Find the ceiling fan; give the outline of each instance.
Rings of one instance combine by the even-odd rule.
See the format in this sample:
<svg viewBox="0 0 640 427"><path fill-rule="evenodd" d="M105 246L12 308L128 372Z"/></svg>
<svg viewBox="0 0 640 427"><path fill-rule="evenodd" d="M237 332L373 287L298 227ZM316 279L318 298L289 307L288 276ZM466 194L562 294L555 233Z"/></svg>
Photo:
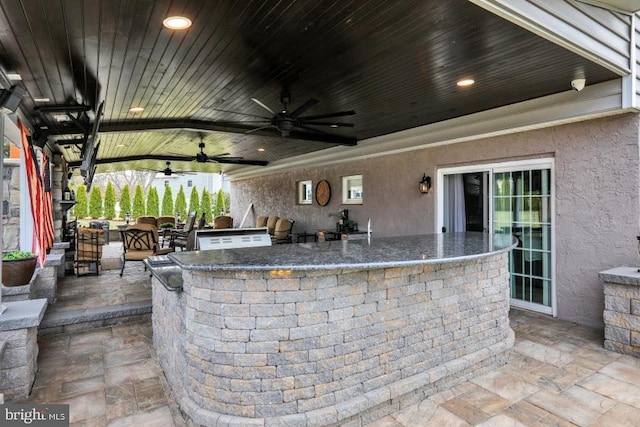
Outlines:
<svg viewBox="0 0 640 427"><path fill-rule="evenodd" d="M271 117L248 114L223 110L214 109L214 110L255 117L261 120L249 120L234 122L237 123L251 123L259 126L245 133L251 133L260 130L270 128L274 128L280 133L282 137L288 137L293 130L302 129L314 133L318 133L330 135L329 133L314 127L319 126L327 126L334 128L354 127L354 123L349 123L331 120L322 120L353 115L357 114L354 110L342 111L332 113L303 116L304 113L319 102L317 99L311 98L294 110L289 112L289 104L291 100L290 94L288 90L284 89L281 94L280 101L282 105L280 112L276 112L257 98L250 99L263 109L270 113Z"/></svg>
<svg viewBox="0 0 640 427"><path fill-rule="evenodd" d="M195 161L199 163L209 163L207 162L230 164L248 165L265 166L269 163L263 160L247 160L242 157L236 157L228 156L229 153L224 153L217 155L210 156L204 152L205 145L202 134L200 137L200 142L198 146L200 150L195 156L186 156L174 157L175 160L180 160Z"/></svg>
<svg viewBox="0 0 640 427"><path fill-rule="evenodd" d="M179 175L194 174L196 173L192 172L188 172L184 171L178 172L172 170L171 167L171 163L170 161L166 161L166 168L161 170L149 169L151 171L155 172L162 173L166 176L171 176L175 174Z"/></svg>

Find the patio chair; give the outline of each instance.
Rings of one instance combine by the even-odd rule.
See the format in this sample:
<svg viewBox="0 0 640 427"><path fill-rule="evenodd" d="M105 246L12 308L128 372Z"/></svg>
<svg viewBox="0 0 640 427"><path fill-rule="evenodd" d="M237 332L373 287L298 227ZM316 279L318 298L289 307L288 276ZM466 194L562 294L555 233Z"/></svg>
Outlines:
<svg viewBox="0 0 640 427"><path fill-rule="evenodd" d="M289 219L281 218L276 222L272 239L276 244L289 243L291 242L290 235L293 225L295 221Z"/></svg>
<svg viewBox="0 0 640 427"><path fill-rule="evenodd" d="M220 229L233 228L233 218L229 216L227 216L221 215L214 218L213 224L213 228L216 229Z"/></svg>
<svg viewBox="0 0 640 427"><path fill-rule="evenodd" d="M142 224L134 224L121 231L123 246L123 253L121 256L121 269L120 276L123 276L126 261L142 261L150 256L167 254L171 252L173 248L160 248L158 242L158 234L157 229L154 225L141 223Z"/></svg>
<svg viewBox="0 0 640 427"><path fill-rule="evenodd" d="M278 216L272 215L273 216L269 216L267 221L266 226L268 229L269 234L273 236L274 231L276 223L280 219Z"/></svg>
<svg viewBox="0 0 640 427"><path fill-rule="evenodd" d="M256 220L256 228L260 228L267 227L268 216L258 216Z"/></svg>
<svg viewBox="0 0 640 427"><path fill-rule="evenodd" d="M190 212L187 217L183 228L172 232L170 246L172 248L180 247L183 251L187 246L187 242L189 235L194 229L197 213L198 212Z"/></svg>
<svg viewBox="0 0 640 427"><path fill-rule="evenodd" d="M144 216L140 216L136 218L135 223L138 224L150 224L156 226L156 221L157 221L155 216L151 216L145 215Z"/></svg>

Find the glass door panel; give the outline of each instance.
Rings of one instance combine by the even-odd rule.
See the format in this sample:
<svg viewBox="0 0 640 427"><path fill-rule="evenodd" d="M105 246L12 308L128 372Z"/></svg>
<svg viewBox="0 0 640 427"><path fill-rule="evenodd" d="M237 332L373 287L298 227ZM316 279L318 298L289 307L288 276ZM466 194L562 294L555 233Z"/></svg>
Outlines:
<svg viewBox="0 0 640 427"><path fill-rule="evenodd" d="M528 306L530 304L540 305L550 308L552 303L551 298L551 184L551 169L525 169L494 173L493 207L494 205L493 228L495 233L512 234L518 238L518 246L510 253L511 292L512 304Z"/></svg>

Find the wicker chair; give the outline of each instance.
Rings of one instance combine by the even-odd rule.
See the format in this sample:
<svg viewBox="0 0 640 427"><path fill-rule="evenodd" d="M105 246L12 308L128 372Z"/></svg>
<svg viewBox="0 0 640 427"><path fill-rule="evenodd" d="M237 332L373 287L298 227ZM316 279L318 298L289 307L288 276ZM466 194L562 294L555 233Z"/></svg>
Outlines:
<svg viewBox="0 0 640 427"><path fill-rule="evenodd" d="M256 228L260 228L267 227L268 216L258 216L256 220Z"/></svg>

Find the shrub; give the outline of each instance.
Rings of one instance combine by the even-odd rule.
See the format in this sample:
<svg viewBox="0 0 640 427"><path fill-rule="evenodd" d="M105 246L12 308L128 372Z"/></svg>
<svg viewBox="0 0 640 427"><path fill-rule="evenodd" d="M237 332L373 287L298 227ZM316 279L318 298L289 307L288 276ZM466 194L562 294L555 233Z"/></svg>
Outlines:
<svg viewBox="0 0 640 427"><path fill-rule="evenodd" d="M120 210L119 217L124 218L127 212L131 213L131 198L129 186L127 183L123 188L120 198Z"/></svg>
<svg viewBox="0 0 640 427"><path fill-rule="evenodd" d="M162 203L162 215L167 216L174 216L174 209L172 191L170 185L165 185Z"/></svg>
<svg viewBox="0 0 640 427"><path fill-rule="evenodd" d="M147 198L146 214L153 216L159 216L159 199L157 191L154 186L148 189Z"/></svg>
<svg viewBox="0 0 640 427"><path fill-rule="evenodd" d="M199 195L195 187L192 187L192 190L190 195L189 206L189 212L198 212L200 207Z"/></svg>
<svg viewBox="0 0 640 427"><path fill-rule="evenodd" d="M174 214L176 217L180 216L183 218L185 218L187 204L186 202L186 198L184 190L182 184L177 195L174 210L175 208Z"/></svg>
<svg viewBox="0 0 640 427"><path fill-rule="evenodd" d="M11 260L15 260L28 259L35 257L35 254L30 251L11 251L3 254L2 259L7 261Z"/></svg>
<svg viewBox="0 0 640 427"><path fill-rule="evenodd" d="M110 220L115 217L115 208L116 200L115 191L113 185L109 180L105 193L104 204L104 214L105 218Z"/></svg>
<svg viewBox="0 0 640 427"><path fill-rule="evenodd" d="M211 195L205 187L202 192L200 212L205 213L206 223L211 223L213 219L212 205L211 200Z"/></svg>
<svg viewBox="0 0 640 427"><path fill-rule="evenodd" d="M83 218L87 217L88 207L88 203L86 189L85 184L80 184L77 189L76 194L75 214L77 218Z"/></svg>
<svg viewBox="0 0 640 427"><path fill-rule="evenodd" d="M91 188L89 202L89 216L95 218L99 218L103 215L102 194L100 188L96 186L92 186Z"/></svg>
<svg viewBox="0 0 640 427"><path fill-rule="evenodd" d="M140 216L145 215L145 207L143 191L141 185L137 183L135 190L132 210L131 214L134 219Z"/></svg>

